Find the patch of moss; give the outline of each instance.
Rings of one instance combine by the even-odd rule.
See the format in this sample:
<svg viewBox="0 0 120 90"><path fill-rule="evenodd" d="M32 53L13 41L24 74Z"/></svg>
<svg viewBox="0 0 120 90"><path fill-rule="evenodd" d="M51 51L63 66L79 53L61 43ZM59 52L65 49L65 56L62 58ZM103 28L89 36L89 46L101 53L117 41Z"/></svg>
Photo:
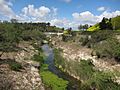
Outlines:
<svg viewBox="0 0 120 90"><path fill-rule="evenodd" d="M48 65L47 64L43 64L40 70L40 74L42 78L43 82L46 86L47 87L51 89L52 90L66 90L68 83L68 81L64 80L61 78L59 78L59 77L48 70Z"/></svg>

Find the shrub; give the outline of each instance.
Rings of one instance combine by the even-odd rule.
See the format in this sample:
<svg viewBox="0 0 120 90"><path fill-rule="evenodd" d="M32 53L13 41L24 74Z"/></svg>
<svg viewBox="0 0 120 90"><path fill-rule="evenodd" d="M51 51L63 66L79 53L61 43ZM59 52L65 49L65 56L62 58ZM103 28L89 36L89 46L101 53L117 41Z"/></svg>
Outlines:
<svg viewBox="0 0 120 90"><path fill-rule="evenodd" d="M22 65L20 63L16 62L13 62L9 63L9 64L12 70L19 71L21 68L22 70Z"/></svg>
<svg viewBox="0 0 120 90"><path fill-rule="evenodd" d="M101 57L105 57L114 58L120 59L120 44L117 39L114 38L110 38L102 42L95 45L94 50L95 50L97 55Z"/></svg>
<svg viewBox="0 0 120 90"><path fill-rule="evenodd" d="M84 83L83 83L82 87L86 86L87 89L88 87L91 88L97 88L99 90L119 90L120 89L120 85L119 85L116 83L112 81L113 75L113 73L107 72L103 72L98 71L94 72L92 77Z"/></svg>
<svg viewBox="0 0 120 90"><path fill-rule="evenodd" d="M89 33L88 31L88 33L85 37L81 39L82 45L84 46L93 47L95 44L107 39L112 37L114 33L113 31L109 31L106 30L102 31L97 31Z"/></svg>
<svg viewBox="0 0 120 90"><path fill-rule="evenodd" d="M33 56L33 60L41 63L42 64L43 64L45 59L45 55L42 53L38 53L40 54L36 54Z"/></svg>

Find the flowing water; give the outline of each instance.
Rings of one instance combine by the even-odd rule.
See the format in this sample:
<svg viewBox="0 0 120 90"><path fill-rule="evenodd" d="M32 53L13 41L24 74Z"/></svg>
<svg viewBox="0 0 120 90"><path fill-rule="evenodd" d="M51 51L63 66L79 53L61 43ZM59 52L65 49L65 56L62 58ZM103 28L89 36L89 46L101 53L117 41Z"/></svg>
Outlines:
<svg viewBox="0 0 120 90"><path fill-rule="evenodd" d="M49 71L50 71L55 74L59 77L63 79L68 81L69 83L67 89L68 90L80 90L80 81L77 80L66 73L65 73L60 70L58 70L60 69L56 67L54 63L54 53L52 48L51 47L50 48L48 44L44 44L42 47L42 48L44 52L47 57L46 61L45 59L45 64L48 64L48 67Z"/></svg>

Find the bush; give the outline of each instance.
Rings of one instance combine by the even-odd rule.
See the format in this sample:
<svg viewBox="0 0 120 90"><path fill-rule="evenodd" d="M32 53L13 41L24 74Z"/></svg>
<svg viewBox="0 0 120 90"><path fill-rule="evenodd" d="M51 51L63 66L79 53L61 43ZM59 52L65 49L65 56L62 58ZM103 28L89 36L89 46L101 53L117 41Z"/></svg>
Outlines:
<svg viewBox="0 0 120 90"><path fill-rule="evenodd" d="M94 49L96 52L96 54L102 58L102 57L115 58L119 60L120 58L120 44L117 39L114 38L110 38L102 42L95 45Z"/></svg>
<svg viewBox="0 0 120 90"><path fill-rule="evenodd" d="M65 67L65 62L66 60L60 55L60 51L63 51L60 49L54 49L54 61L56 66L57 66L61 65L64 69Z"/></svg>
<svg viewBox="0 0 120 90"><path fill-rule="evenodd" d="M97 88L99 90L119 90L120 89L120 85L119 85L116 83L112 81L113 75L113 73L108 72L104 73L106 72L95 71L97 72L94 72L92 77L84 83L83 83L81 88L85 88L81 90L87 90L89 88Z"/></svg>
<svg viewBox="0 0 120 90"><path fill-rule="evenodd" d="M40 62L40 64L43 64L45 60L45 56L42 52L38 54L35 54L33 57L34 62L35 61Z"/></svg>
<svg viewBox="0 0 120 90"><path fill-rule="evenodd" d="M21 68L22 70L22 65L20 63L16 62L13 62L9 63L9 64L12 70L19 71Z"/></svg>
<svg viewBox="0 0 120 90"><path fill-rule="evenodd" d="M88 33L85 37L81 39L82 44L83 46L92 47L97 43L98 43L102 41L112 37L114 33L113 31L109 31L105 30L103 31L97 31L89 33L88 31Z"/></svg>

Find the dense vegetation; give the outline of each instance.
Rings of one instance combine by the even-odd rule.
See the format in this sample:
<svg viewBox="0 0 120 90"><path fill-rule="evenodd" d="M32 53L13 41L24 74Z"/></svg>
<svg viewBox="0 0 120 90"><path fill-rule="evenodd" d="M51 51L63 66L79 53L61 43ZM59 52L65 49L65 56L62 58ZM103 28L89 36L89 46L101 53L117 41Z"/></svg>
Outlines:
<svg viewBox="0 0 120 90"><path fill-rule="evenodd" d="M118 38L120 33L118 32L120 31L115 31L103 30L105 31L101 30L103 31L97 31L90 33L85 34L85 37L80 39L80 41L83 46L87 46L89 48L93 49L93 53L90 54L95 55L96 55L100 58L101 58L105 57L110 59L113 58L119 61L120 61L120 43L118 39L116 38Z"/></svg>
<svg viewBox="0 0 120 90"><path fill-rule="evenodd" d="M120 30L120 16L116 16L118 17L112 18L111 22L112 22L113 29L116 30Z"/></svg>
<svg viewBox="0 0 120 90"><path fill-rule="evenodd" d="M55 62L56 66L60 68L61 70L66 72L66 70L70 71L70 73L75 74L73 75L79 76L81 81L82 81L80 90L92 90L90 89L95 90L97 88L99 90L118 90L120 89L120 85L119 85L112 80L114 77L114 73L108 72L99 71L95 69L94 70L94 66L91 61L92 60L82 60L78 63L77 61L68 61L63 58L60 53L62 51L58 49L56 49L54 50L55 54Z"/></svg>
<svg viewBox="0 0 120 90"><path fill-rule="evenodd" d="M1 57L4 52L8 52L15 51L19 50L18 45L20 41L27 41L36 42L40 44L42 41L42 40L46 39L45 34L44 36L43 32L56 32L60 31L59 32L63 30L54 26L50 26L50 23L30 23L32 22L28 23L18 23L17 20L13 19L12 18L11 22L6 21L2 22L0 22L0 50L2 53L0 53L0 55Z"/></svg>

